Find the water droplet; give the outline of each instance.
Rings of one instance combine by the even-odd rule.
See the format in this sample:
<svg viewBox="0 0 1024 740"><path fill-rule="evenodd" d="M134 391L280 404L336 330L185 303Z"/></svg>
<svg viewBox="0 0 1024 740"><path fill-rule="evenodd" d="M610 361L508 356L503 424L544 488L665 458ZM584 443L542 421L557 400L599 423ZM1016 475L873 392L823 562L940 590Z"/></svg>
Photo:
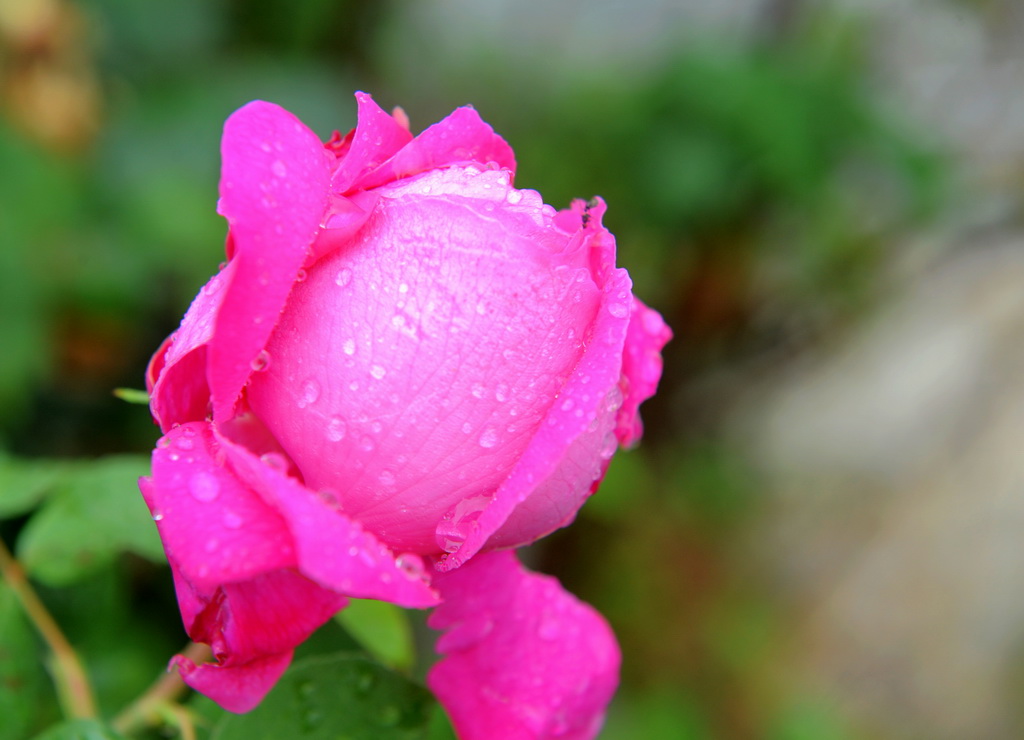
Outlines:
<svg viewBox="0 0 1024 740"><path fill-rule="evenodd" d="M555 614L545 613L542 617L538 630L538 635L542 640L552 641L556 640L560 637L562 632L560 622Z"/></svg>
<svg viewBox="0 0 1024 740"><path fill-rule="evenodd" d="M394 486L396 481L395 474L389 470L382 470L378 476L378 479L381 484L386 487L390 487Z"/></svg>
<svg viewBox="0 0 1024 740"><path fill-rule="evenodd" d="M347 286L351 281L352 277L352 273L351 269L346 267L341 269L336 275L335 282L338 286L343 287Z"/></svg>
<svg viewBox="0 0 1024 740"><path fill-rule="evenodd" d="M508 398L509 388L505 383L501 383L496 386L495 392L495 399L499 402L505 402Z"/></svg>
<svg viewBox="0 0 1024 740"><path fill-rule="evenodd" d="M464 422L461 428L463 433L468 434L473 431L473 425L469 422Z"/></svg>
<svg viewBox="0 0 1024 740"><path fill-rule="evenodd" d="M398 724L401 718L401 711L397 706L391 705L382 707L379 711L379 720L381 725L388 726L394 726Z"/></svg>
<svg viewBox="0 0 1024 740"><path fill-rule="evenodd" d="M408 284L404 283L401 283L398 288L399 293L404 294L408 292L409 288Z"/></svg>
<svg viewBox="0 0 1024 740"><path fill-rule="evenodd" d="M283 178L287 175L287 168L282 160L275 160L270 167L272 171L275 176Z"/></svg>
<svg viewBox="0 0 1024 740"><path fill-rule="evenodd" d="M474 309L477 314L483 316L486 312L486 304L482 301L478 301L475 306Z"/></svg>
<svg viewBox="0 0 1024 740"><path fill-rule="evenodd" d="M211 553L215 551L218 547L220 542L215 538L209 540L205 543L204 548L207 553Z"/></svg>
<svg viewBox="0 0 1024 740"><path fill-rule="evenodd" d="M360 441L360 447L363 451L369 452L373 450L375 446L374 440L368 436L364 436Z"/></svg>
<svg viewBox="0 0 1024 740"><path fill-rule="evenodd" d="M380 433L383 428L383 424L380 420L375 420L370 424L370 428L373 433Z"/></svg>
<svg viewBox="0 0 1024 740"><path fill-rule="evenodd" d="M315 690L315 684L311 681L302 681L297 686L297 690L301 697L307 698L313 694Z"/></svg>
<svg viewBox="0 0 1024 740"><path fill-rule="evenodd" d="M483 385L479 383L476 383L472 385L471 393L475 398L482 399L485 394L485 389Z"/></svg>
<svg viewBox="0 0 1024 740"><path fill-rule="evenodd" d="M561 405L561 409L565 411L571 410L575 406L574 402L571 398L565 400Z"/></svg>
<svg viewBox="0 0 1024 740"><path fill-rule="evenodd" d="M287 462L281 454L272 452L261 455L260 459L264 464L273 469L280 470L285 470L287 467Z"/></svg>
<svg viewBox="0 0 1024 740"><path fill-rule="evenodd" d="M406 324L406 320L404 316L400 314L396 314L396 315L392 317L391 323L394 328L398 329L402 328Z"/></svg>
<svg viewBox="0 0 1024 740"><path fill-rule="evenodd" d="M156 510L152 512L152 517L153 521L158 522L162 521L165 516L161 510Z"/></svg>
<svg viewBox="0 0 1024 740"><path fill-rule="evenodd" d="M185 437L181 437L176 440L176 445L179 449L186 450L190 450L193 448L194 444L192 440Z"/></svg>
<svg viewBox="0 0 1024 740"><path fill-rule="evenodd" d="M345 438L347 430L347 424L343 418L336 416L331 418L328 424L326 434L328 440L332 442L338 442Z"/></svg>
<svg viewBox="0 0 1024 740"><path fill-rule="evenodd" d="M629 308L626 304L620 303L613 303L608 306L608 311L613 317L620 318L626 318L629 314Z"/></svg>
<svg viewBox="0 0 1024 740"><path fill-rule="evenodd" d="M189 483L189 489L193 497L200 502L210 502L217 498L221 489L218 481L212 474L201 472L193 476Z"/></svg>
<svg viewBox="0 0 1024 740"><path fill-rule="evenodd" d="M371 368L370 373L373 378L380 380L384 378L386 374L386 369L379 365L373 365Z"/></svg>
<svg viewBox="0 0 1024 740"><path fill-rule="evenodd" d="M522 193L517 190L513 189L508 192L506 197L507 201L511 204L516 204L520 202L522 198Z"/></svg>
<svg viewBox="0 0 1024 740"><path fill-rule="evenodd" d="M236 513L230 510L225 510L223 517L224 526L230 529L236 529L240 528L243 522L242 517Z"/></svg>
<svg viewBox="0 0 1024 740"><path fill-rule="evenodd" d="M261 150L264 152L268 153L272 151L271 143L267 142L262 142L260 145Z"/></svg>
<svg viewBox="0 0 1024 740"><path fill-rule="evenodd" d="M296 282L302 282L306 280L308 275L306 269L300 269L296 274L295 278Z"/></svg>
<svg viewBox="0 0 1024 740"><path fill-rule="evenodd" d="M418 555L410 553L399 555L396 561L396 567L412 578L425 578L426 569L423 560Z"/></svg>
<svg viewBox="0 0 1024 740"><path fill-rule="evenodd" d="M349 338L344 341L342 349L345 354L350 356L354 354L356 349L355 342L353 338Z"/></svg>
<svg viewBox="0 0 1024 740"><path fill-rule="evenodd" d="M305 381L302 387L302 394L297 402L298 408L305 408L309 405L315 403L319 397L320 393L320 384L314 379L310 378Z"/></svg>
<svg viewBox="0 0 1024 740"><path fill-rule="evenodd" d="M353 392L358 390L360 386L358 382L356 381L352 381L349 385L349 389Z"/></svg>
<svg viewBox="0 0 1024 740"><path fill-rule="evenodd" d="M258 372L264 371L269 367L271 356L267 350L261 350L251 362L250 366L253 371Z"/></svg>
<svg viewBox="0 0 1024 740"><path fill-rule="evenodd" d="M497 429L493 427L487 427L479 438L479 445L484 448L487 449L493 448L499 441L499 437Z"/></svg>

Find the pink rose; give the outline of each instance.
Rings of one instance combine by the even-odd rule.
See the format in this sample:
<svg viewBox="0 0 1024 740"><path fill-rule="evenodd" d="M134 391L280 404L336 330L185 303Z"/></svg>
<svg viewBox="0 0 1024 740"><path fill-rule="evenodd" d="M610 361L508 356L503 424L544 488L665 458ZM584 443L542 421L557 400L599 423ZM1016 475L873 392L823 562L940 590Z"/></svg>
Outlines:
<svg viewBox="0 0 1024 740"><path fill-rule="evenodd" d="M186 629L194 640L212 645L216 662L197 666L180 656L174 660L186 682L233 712L253 708L288 666L294 648L353 597L381 599L407 607L436 607L429 624L445 632L437 645L444 656L427 678L463 738L591 738L617 683L619 651L605 620L549 578L524 570L510 550L567 525L598 484L615 449L640 437L637 405L654 393L661 371L660 350L671 334L659 315L632 296L628 273L615 267L615 240L600 222L606 206L599 200L556 212L534 191L513 188L513 151L469 108L462 108L413 138L402 116L385 114L366 94L358 94L358 126L324 144L293 115L267 102L252 102L234 113L224 126L220 213L228 220L227 264L201 289L179 328L155 354L147 374L153 415L165 433L153 454L153 473L140 484L166 548Z"/></svg>

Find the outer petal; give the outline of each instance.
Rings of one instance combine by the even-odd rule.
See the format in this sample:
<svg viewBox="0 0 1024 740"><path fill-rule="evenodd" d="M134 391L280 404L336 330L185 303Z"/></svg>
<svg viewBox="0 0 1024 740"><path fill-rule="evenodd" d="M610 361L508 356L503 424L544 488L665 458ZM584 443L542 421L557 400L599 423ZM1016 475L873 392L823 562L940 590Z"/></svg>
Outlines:
<svg viewBox="0 0 1024 740"><path fill-rule="evenodd" d="M208 594L223 583L242 581L273 570L294 567L297 563L291 536L284 519L216 459L218 448L209 423L195 422L175 428L159 441L153 455L153 476L141 482L143 494L152 513L168 556L177 566L179 573L201 593Z"/></svg>
<svg viewBox="0 0 1024 740"><path fill-rule="evenodd" d="M457 109L443 120L427 128L383 165L359 180L358 186L367 189L375 187L406 177L453 164L473 162L483 165L492 163L514 175L516 165L512 148L469 106Z"/></svg>
<svg viewBox="0 0 1024 740"><path fill-rule="evenodd" d="M221 437L220 442L228 460L243 480L263 497L285 520L294 542L298 569L304 574L324 586L355 597L380 599L408 607L419 608L436 605L439 598L430 586L422 561L417 556L409 554L398 556L338 509L331 495L314 493L283 471L283 465L269 464L243 447Z"/></svg>
<svg viewBox="0 0 1024 740"><path fill-rule="evenodd" d="M255 707L288 666L295 646L299 644L348 602L345 597L322 588L292 570L279 570L259 576L249 581L219 587L187 629L193 640L211 645L218 663L196 666L181 655L171 660L179 669L186 684L205 694L229 711L244 712ZM179 596L188 586L176 578Z"/></svg>
<svg viewBox="0 0 1024 740"><path fill-rule="evenodd" d="M254 101L236 111L226 122L222 144L222 172L219 211L229 222L237 269L217 317L209 360L208 377L213 398L214 418L220 421L231 418L237 400L252 370L251 364L264 346L271 333L320 226L327 205L332 159L315 134L284 109L262 101Z"/></svg>
<svg viewBox="0 0 1024 740"><path fill-rule="evenodd" d="M340 161L333 177L332 188L336 193L345 193L362 185L358 183L361 177L387 160L409 142L414 137L394 117L380 108L367 93L357 91L356 96L358 108L357 123L347 150Z"/></svg>
<svg viewBox="0 0 1024 740"><path fill-rule="evenodd" d="M170 561L185 629L195 641L210 644L218 663L197 668L183 658L175 659L187 683L209 695L230 711L245 711L256 705L290 661L292 649L348 602L343 595L327 590L295 571L295 553L284 520L219 463L210 425L199 421L175 428L159 442L153 457L153 477L140 481L143 494L153 514Z"/></svg>
<svg viewBox="0 0 1024 740"><path fill-rule="evenodd" d="M436 566L441 571L457 568L482 549L491 537L498 533L491 546L519 545L534 540L571 520L601 475L614 449L608 449L606 438L611 419L622 397L614 391L619 381L623 347L627 330L631 284L627 272L614 268L614 239L600 224L603 207L598 208L586 214L586 243L596 262L591 271L601 290L601 300L583 355L520 459L484 509L457 511L438 526L438 536L448 553ZM530 505L512 520L514 511L530 498ZM594 460L595 469L580 469L581 462ZM575 224L584 223L577 214Z"/></svg>
<svg viewBox="0 0 1024 740"><path fill-rule="evenodd" d="M622 445L630 445L639 440L643 429L638 412L638 405L655 394L662 370L661 348L672 338L672 333L658 312L650 309L634 296L623 356L623 389L624 401L619 412L616 433Z"/></svg>
<svg viewBox="0 0 1024 740"><path fill-rule="evenodd" d="M153 357L147 372L147 385L151 393L151 411L163 431L168 431L172 425L203 420L208 414L210 399L206 370L207 346L213 335L215 321L235 271L233 261L210 279L193 300L180 326Z"/></svg>
<svg viewBox="0 0 1024 740"><path fill-rule="evenodd" d="M480 555L460 570L439 577L436 581L445 601L427 620L430 627L447 631L438 642L438 651L446 656L428 673L428 684L448 711L462 740L539 740L543 738L586 740L595 736L600 729L607 704L617 686L620 654L612 632L598 613L563 590L555 579L525 571L511 551Z"/></svg>

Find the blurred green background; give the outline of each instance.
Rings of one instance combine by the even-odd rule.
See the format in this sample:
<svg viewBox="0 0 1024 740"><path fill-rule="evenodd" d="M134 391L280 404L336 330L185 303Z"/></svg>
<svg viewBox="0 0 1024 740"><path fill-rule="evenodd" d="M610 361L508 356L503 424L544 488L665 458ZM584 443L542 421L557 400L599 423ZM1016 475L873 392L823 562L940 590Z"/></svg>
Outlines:
<svg viewBox="0 0 1024 740"><path fill-rule="evenodd" d="M904 595L921 578L899 564L956 560L937 525L934 544L887 522L917 521L907 510L930 512L937 460L949 465L999 402L1017 360L984 353L1020 341L1018 289L1020 150L1009 151L1022 113L1006 108L1023 20L1012 2L832 2L581 2L282 0L4 0L0 5L0 404L0 532L17 550L90 667L108 715L137 694L185 639L154 539L125 527L120 541L68 544L53 508L109 519L102 502L111 487L130 488L158 434L145 409L112 398L113 387L141 387L145 363L221 260L224 226L216 211L220 127L231 110L256 97L282 104L324 137L354 125L353 90L367 90L385 108L402 105L417 131L468 102L513 145L519 164L517 186L537 189L555 206L599 194L610 204L606 219L639 296L662 312L674 331L659 395L643 408L647 432L640 448L617 457L599 493L574 524L532 548L527 558L608 616L624 648L623 682L602 737L614 740L700 738L1008 737L1024 729L1012 698L1024 672L1011 658L964 677L991 688L982 704L955 705L961 662L939 677L946 654L912 642L919 633L997 643L969 656L1021 655L1019 606L991 601L1000 626L967 608L953 619L968 632L927 632L942 605ZM990 311L941 302L965 286L957 261L976 251L998 255L984 264L1008 298ZM58 716L47 684L18 687L36 708L19 719L26 737ZM912 342L973 315L962 336L986 338L931 353ZM940 591L972 578L947 564L923 571ZM874 562L895 581L858 587L859 566ZM885 344L881 338L907 313L925 317ZM1009 550L995 557L1008 574L1024 570ZM871 642L899 613L900 625L890 642ZM937 428L949 431L924 451L914 445ZM978 300L995 293L972 266ZM1000 595L1017 585L1010 575L990 585ZM951 494L945 513L971 505ZM907 547L878 551L879 538ZM967 407L983 418L963 426Z"/></svg>

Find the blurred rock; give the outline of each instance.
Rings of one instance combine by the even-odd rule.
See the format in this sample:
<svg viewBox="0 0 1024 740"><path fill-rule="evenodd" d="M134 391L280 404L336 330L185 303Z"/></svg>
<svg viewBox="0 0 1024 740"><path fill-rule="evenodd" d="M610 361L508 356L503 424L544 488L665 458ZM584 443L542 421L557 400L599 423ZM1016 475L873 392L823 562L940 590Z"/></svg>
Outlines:
<svg viewBox="0 0 1024 740"><path fill-rule="evenodd" d="M966 246L914 281L861 328L804 365L766 383L734 419L734 434L763 473L770 511L753 538L767 570L808 619L797 637L814 685L830 693L840 708L888 737L999 738L1024 736L1024 714L1017 708L1024 631L1024 365L1024 234L993 243Z"/></svg>

